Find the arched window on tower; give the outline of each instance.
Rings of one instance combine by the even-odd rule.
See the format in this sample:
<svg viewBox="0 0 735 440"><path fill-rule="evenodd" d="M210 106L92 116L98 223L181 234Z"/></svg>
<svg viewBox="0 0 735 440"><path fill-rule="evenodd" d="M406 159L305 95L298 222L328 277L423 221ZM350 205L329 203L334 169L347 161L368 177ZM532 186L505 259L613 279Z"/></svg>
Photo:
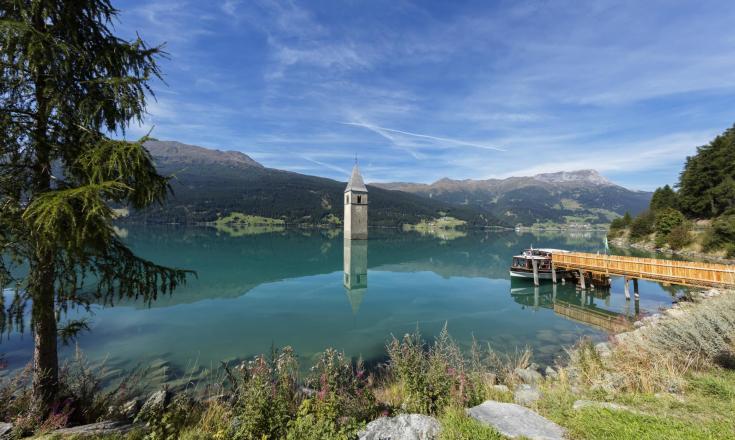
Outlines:
<svg viewBox="0 0 735 440"><path fill-rule="evenodd" d="M357 198L357 202L358 204L362 203L362 196L358 195Z"/></svg>
<svg viewBox="0 0 735 440"><path fill-rule="evenodd" d="M346 195L345 198L345 204L349 204L350 203L349 200L349 195Z"/></svg>

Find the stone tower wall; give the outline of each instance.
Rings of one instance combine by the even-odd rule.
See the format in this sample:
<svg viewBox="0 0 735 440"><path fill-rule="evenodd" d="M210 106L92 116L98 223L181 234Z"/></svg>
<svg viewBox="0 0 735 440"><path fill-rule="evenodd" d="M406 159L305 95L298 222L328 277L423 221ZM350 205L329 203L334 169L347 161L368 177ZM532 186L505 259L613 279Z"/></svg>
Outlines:
<svg viewBox="0 0 735 440"><path fill-rule="evenodd" d="M345 194L349 196L350 203L345 203L344 220L344 237L350 239L363 240L368 238L368 232L367 228L368 220L368 213L367 194L363 193L355 193L350 191ZM357 198L358 194L361 198L361 203L357 204Z"/></svg>

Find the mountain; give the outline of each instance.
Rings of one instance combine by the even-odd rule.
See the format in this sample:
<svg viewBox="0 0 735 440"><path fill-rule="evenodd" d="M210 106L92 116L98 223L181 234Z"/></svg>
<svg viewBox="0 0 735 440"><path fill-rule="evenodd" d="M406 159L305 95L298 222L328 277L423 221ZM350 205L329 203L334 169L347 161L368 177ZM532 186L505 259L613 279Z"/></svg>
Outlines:
<svg viewBox="0 0 735 440"><path fill-rule="evenodd" d="M173 175L172 183L173 193L163 206L156 206L129 215L129 220L153 223L188 223L211 222L235 212L285 220L289 223L332 223L343 218L343 194L346 183L325 178L268 168L240 152L215 150L171 141L152 140L145 143L161 175ZM454 205L450 202L428 199L419 195L367 185L370 195L369 224L376 226L395 226L407 223L413 224L425 219L439 217L444 213L463 220L474 226L498 225L499 221L479 207Z"/></svg>
<svg viewBox="0 0 735 440"><path fill-rule="evenodd" d="M558 223L607 223L614 218L628 212L635 214L646 209L651 197L651 192L633 191L613 183L594 170L581 170L577 171L540 174L529 177L512 177L504 179L472 180L454 180L445 178L430 184L421 184L400 182L373 184L384 189L398 190L423 196L429 199L478 208L490 212L506 223L528 225L550 221Z"/></svg>

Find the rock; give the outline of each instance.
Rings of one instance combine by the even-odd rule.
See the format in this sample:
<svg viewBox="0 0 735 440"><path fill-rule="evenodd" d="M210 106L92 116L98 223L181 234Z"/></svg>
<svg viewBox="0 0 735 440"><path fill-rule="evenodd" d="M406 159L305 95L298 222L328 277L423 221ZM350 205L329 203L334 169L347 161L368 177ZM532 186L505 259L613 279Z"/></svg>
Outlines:
<svg viewBox="0 0 735 440"><path fill-rule="evenodd" d="M480 405L466 410L469 416L498 430L501 434L510 438L528 438L534 440L562 440L565 434L565 430L551 421L524 407L515 404L487 401Z"/></svg>
<svg viewBox="0 0 735 440"><path fill-rule="evenodd" d="M156 417L162 414L171 397L170 392L166 389L162 389L162 390L155 392L145 401L138 414L139 418L146 420Z"/></svg>
<svg viewBox="0 0 735 440"><path fill-rule="evenodd" d="M588 407L601 408L610 410L621 411L631 411L630 407L609 402L602 402L587 400L576 400L573 405L573 410L577 411Z"/></svg>
<svg viewBox="0 0 735 440"><path fill-rule="evenodd" d="M509 393L510 391L510 389L505 385L499 384L497 385L493 385L492 388L497 391L505 393Z"/></svg>
<svg viewBox="0 0 735 440"><path fill-rule="evenodd" d="M531 385L525 384L520 384L516 389L514 395L514 399L515 403L522 405L528 405L540 399L541 397L541 393L537 387Z"/></svg>
<svg viewBox="0 0 735 440"><path fill-rule="evenodd" d="M603 390L607 393L613 393L617 390L621 389L625 384L626 378L624 374L620 373L615 373L607 372L603 374L602 378L595 383L590 387L590 390L595 391Z"/></svg>
<svg viewBox="0 0 735 440"><path fill-rule="evenodd" d="M10 438L10 434L12 430L13 426L11 423L6 423L0 422L0 439Z"/></svg>
<svg viewBox="0 0 735 440"><path fill-rule="evenodd" d="M140 403L136 398L127 402L120 407L120 412L123 417L130 420L134 419L138 412L140 408Z"/></svg>
<svg viewBox="0 0 735 440"><path fill-rule="evenodd" d="M360 440L433 440L437 439L441 428L440 423L432 417L418 414L404 414L394 417L382 417L371 422L358 434Z"/></svg>
<svg viewBox="0 0 735 440"><path fill-rule="evenodd" d="M639 321L635 321L633 324L634 327L637 328L643 327L645 325L642 321L638 320Z"/></svg>
<svg viewBox="0 0 735 440"><path fill-rule="evenodd" d="M543 376L537 371L533 370L529 368L524 369L520 368L515 368L514 372L524 383L529 384L535 384L543 381Z"/></svg>
<svg viewBox="0 0 735 440"><path fill-rule="evenodd" d="M558 378L558 374L556 370L553 368L549 366L547 366L545 370L545 375L550 378L554 379Z"/></svg>
<svg viewBox="0 0 735 440"><path fill-rule="evenodd" d="M600 357L604 358L608 357L612 355L612 352L610 344L606 342L600 342L594 346L595 350Z"/></svg>
<svg viewBox="0 0 735 440"><path fill-rule="evenodd" d="M126 434L135 428L135 426L128 423L113 421L105 421L96 423L69 428L64 428L55 431L51 434L64 436L65 435L84 436L122 434Z"/></svg>

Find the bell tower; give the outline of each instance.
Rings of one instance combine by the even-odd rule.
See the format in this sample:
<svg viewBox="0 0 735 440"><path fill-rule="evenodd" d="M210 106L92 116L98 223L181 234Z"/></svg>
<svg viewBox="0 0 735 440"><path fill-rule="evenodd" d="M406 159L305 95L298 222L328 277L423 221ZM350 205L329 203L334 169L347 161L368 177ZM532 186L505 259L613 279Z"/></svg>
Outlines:
<svg viewBox="0 0 735 440"><path fill-rule="evenodd" d="M356 162L344 193L344 239L365 240L368 238L367 222L368 216L368 192Z"/></svg>

